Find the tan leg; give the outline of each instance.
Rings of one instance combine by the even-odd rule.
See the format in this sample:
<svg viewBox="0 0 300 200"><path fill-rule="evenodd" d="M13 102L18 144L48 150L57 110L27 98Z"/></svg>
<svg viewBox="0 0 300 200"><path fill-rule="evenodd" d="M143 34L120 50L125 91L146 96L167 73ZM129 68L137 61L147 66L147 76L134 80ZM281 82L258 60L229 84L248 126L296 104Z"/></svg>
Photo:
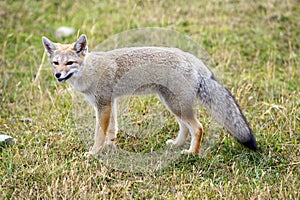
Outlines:
<svg viewBox="0 0 300 200"><path fill-rule="evenodd" d="M188 124L186 124L189 128L191 135L191 141L190 148L187 150L183 150L182 153L187 154L198 154L200 150L201 142L203 133L203 129L201 123L195 118L193 118L189 120L184 121Z"/></svg>
<svg viewBox="0 0 300 200"><path fill-rule="evenodd" d="M106 135L107 130L109 125L111 113L111 106L109 103L109 105L101 107L96 109L96 126L94 140L94 144L90 151L85 154L90 154L94 155L100 153L102 149L104 146Z"/></svg>
<svg viewBox="0 0 300 200"><path fill-rule="evenodd" d="M110 145L114 145L115 143L115 139L117 135L118 131L117 114L117 103L115 100L112 104L112 111L111 113L109 125L106 138L106 144Z"/></svg>
<svg viewBox="0 0 300 200"><path fill-rule="evenodd" d="M171 98L174 96L165 94L164 95L163 97L160 93L160 98L162 102L176 117L179 123L180 127L180 129L177 138L174 140L169 140L168 139L167 144L182 145L185 143L188 133L190 132L191 136L191 144L189 149L187 150L183 150L182 153L187 154L195 154L199 153L201 143L202 135L202 126L199 121L195 118L195 115L192 107L193 103L189 100L179 98L177 101L173 101L177 99L175 98Z"/></svg>

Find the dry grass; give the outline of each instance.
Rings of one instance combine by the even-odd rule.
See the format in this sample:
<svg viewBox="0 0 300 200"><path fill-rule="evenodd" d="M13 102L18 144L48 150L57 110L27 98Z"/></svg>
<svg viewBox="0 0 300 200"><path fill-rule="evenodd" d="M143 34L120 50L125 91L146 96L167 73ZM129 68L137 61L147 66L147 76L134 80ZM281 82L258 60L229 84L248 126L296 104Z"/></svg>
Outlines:
<svg viewBox="0 0 300 200"><path fill-rule="evenodd" d="M298 0L274 1L188 1L110 1L77 2L71 1L27 1L0 1L0 42L1 46L0 57L0 134L12 135L16 139L15 146L0 149L0 199L118 199L197 199L299 199L300 178L300 77L299 65L300 61L300 9ZM74 108L72 94L66 84L58 84L54 79L48 63L42 59L44 51L41 42L41 36L45 35L54 40L54 30L61 25L73 26L81 33L87 34L91 48L112 35L129 29L155 26L179 31L188 35L211 54L216 64L213 70L222 81L236 96L255 133L261 150L256 154L243 148L224 131L217 129L221 136L205 157L189 156L180 156L163 169L141 173L128 172L116 169L96 159L83 157L83 153L88 150L87 142L89 137L83 138L72 116ZM127 136L128 130L121 130L119 141L121 147L129 151L148 152L153 148L160 149L165 140L174 136L168 133L178 129L173 118L156 106L156 101L141 98L132 104L131 113L141 113L141 117L133 116L136 121L146 120L142 113L154 106L159 114L163 114L167 122L158 133L142 139ZM211 126L212 122L206 118L200 118L204 125ZM72 42L75 37L65 38L61 42ZM40 65L42 66L39 77L34 81ZM23 120L29 118L34 120Z"/></svg>

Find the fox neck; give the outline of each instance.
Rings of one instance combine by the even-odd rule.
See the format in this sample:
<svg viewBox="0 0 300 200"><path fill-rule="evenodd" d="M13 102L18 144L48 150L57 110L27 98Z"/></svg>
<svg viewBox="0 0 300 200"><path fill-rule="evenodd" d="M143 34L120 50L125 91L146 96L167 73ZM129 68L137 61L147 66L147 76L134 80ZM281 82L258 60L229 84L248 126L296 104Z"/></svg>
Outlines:
<svg viewBox="0 0 300 200"><path fill-rule="evenodd" d="M70 84L78 91L82 93L88 93L90 89L91 91L92 85L92 79L86 77L91 77L88 72L89 72L88 68L87 70L86 67L84 63L85 63L84 61L80 67L80 70L69 79L68 82Z"/></svg>

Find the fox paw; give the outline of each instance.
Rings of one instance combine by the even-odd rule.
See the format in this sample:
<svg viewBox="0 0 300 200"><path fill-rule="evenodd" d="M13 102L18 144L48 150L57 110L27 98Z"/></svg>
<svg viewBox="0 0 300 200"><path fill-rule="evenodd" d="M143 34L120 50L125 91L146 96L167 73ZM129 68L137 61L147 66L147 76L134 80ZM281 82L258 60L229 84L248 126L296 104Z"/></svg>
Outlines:
<svg viewBox="0 0 300 200"><path fill-rule="evenodd" d="M96 154L90 151L84 153L84 157L86 157L95 156Z"/></svg>
<svg viewBox="0 0 300 200"><path fill-rule="evenodd" d="M189 150L190 149L185 149L181 151L181 154L189 155L193 155L198 154L197 152Z"/></svg>
<svg viewBox="0 0 300 200"><path fill-rule="evenodd" d="M101 150L99 151L95 151L91 150L89 151L84 153L84 156L87 157L95 157L100 154Z"/></svg>
<svg viewBox="0 0 300 200"><path fill-rule="evenodd" d="M166 141L166 143L169 147L170 146L176 145L175 141L172 139L170 139Z"/></svg>
<svg viewBox="0 0 300 200"><path fill-rule="evenodd" d="M176 140L170 139L166 141L166 144L169 146L181 146L185 144L185 141L182 141L178 140L180 141Z"/></svg>

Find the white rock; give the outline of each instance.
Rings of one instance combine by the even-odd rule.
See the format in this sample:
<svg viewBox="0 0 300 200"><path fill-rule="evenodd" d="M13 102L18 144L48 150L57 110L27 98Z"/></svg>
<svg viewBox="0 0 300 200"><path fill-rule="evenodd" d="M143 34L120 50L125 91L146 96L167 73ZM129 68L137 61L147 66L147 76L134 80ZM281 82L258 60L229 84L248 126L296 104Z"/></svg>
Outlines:
<svg viewBox="0 0 300 200"><path fill-rule="evenodd" d="M75 29L73 27L69 27L63 26L61 27L59 27L56 31L56 38L60 39L60 38L64 37L68 37L74 34L75 33Z"/></svg>
<svg viewBox="0 0 300 200"><path fill-rule="evenodd" d="M14 143L14 139L10 136L6 135L0 135L0 146L3 146L8 145L9 146L13 144Z"/></svg>

